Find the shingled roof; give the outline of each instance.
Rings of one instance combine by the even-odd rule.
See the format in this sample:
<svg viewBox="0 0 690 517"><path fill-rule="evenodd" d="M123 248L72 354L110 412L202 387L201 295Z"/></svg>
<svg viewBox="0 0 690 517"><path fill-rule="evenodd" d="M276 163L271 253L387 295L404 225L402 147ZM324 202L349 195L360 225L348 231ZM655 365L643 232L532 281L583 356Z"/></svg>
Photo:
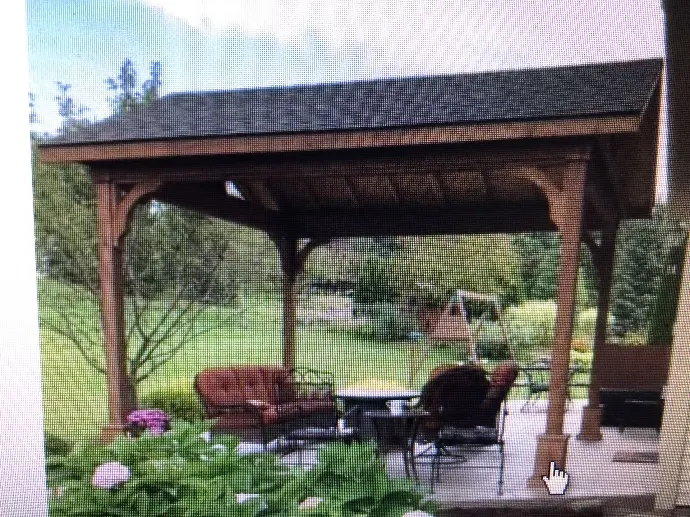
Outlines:
<svg viewBox="0 0 690 517"><path fill-rule="evenodd" d="M47 144L69 144L228 136L262 135L369 129L419 127L457 124L542 120L608 115L638 114L643 111L660 79L662 59L469 74L386 79L315 85L169 94L150 104L96 123L82 130L58 137Z"/></svg>

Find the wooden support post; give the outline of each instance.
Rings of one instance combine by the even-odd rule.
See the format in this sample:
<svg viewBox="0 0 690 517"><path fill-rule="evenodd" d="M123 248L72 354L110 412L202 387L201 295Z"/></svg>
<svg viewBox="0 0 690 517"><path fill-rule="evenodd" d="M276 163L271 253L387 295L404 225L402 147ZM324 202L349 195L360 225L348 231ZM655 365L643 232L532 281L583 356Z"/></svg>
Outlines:
<svg viewBox="0 0 690 517"><path fill-rule="evenodd" d="M529 481L529 486L543 486L542 476L548 475L551 462L555 462L557 468L565 469L569 436L562 433L566 408L569 374L570 351L573 323L575 297L581 242L582 226L583 194L588 162L570 162L562 172L560 185L556 185L542 174L535 182L547 196L551 218L558 228L561 235L561 256L559 268L557 298L557 311L551 357L551 371L546 432L539 437L533 474Z"/></svg>
<svg viewBox="0 0 690 517"><path fill-rule="evenodd" d="M281 260L281 265L283 277L282 285L283 297L283 355L282 362L284 367L288 369L294 368L295 364L295 349L297 322L296 284L297 276L297 240L293 238L281 237L276 242L278 247Z"/></svg>
<svg viewBox="0 0 690 517"><path fill-rule="evenodd" d="M273 238L279 252L283 277L282 285L283 295L283 366L289 370L295 367L297 323L297 299L296 286L297 280L311 251L324 242L320 240L311 240L299 250L297 238L282 236L278 236Z"/></svg>
<svg viewBox="0 0 690 517"><path fill-rule="evenodd" d="M128 194L121 198L119 188L113 182L96 182L95 187L98 204L97 216L101 312L106 362L109 409L109 423L102 431L101 440L110 441L125 428L127 415L136 407L135 388L127 370L127 355L125 333L123 287L123 242L132 208L144 196L148 195L158 187L158 183L143 183L136 186Z"/></svg>
<svg viewBox="0 0 690 517"><path fill-rule="evenodd" d="M581 429L577 439L585 441L598 441L602 439L600 426L601 422L601 415L599 385L601 366L600 361L601 349L606 343L607 325L613 272L617 223L613 223L602 231L601 243L597 246L593 242L590 247L594 267L597 275L598 293L597 316L595 327L593 343L592 362L588 395L588 404L583 410Z"/></svg>
<svg viewBox="0 0 690 517"><path fill-rule="evenodd" d="M95 185L98 201L98 233L101 312L107 371L109 410L109 422L102 432L102 439L108 441L122 431L126 423L126 417L136 404L134 390L127 373L127 357L124 328L122 253L121 243L115 225L119 192L113 183L101 183Z"/></svg>

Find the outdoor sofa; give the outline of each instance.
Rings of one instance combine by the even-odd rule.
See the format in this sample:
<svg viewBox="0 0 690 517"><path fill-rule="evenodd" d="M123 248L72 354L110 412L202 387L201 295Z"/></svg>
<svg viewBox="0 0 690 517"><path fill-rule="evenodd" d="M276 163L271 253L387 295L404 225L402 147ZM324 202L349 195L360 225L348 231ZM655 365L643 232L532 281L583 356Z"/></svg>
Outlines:
<svg viewBox="0 0 690 517"><path fill-rule="evenodd" d="M210 368L199 373L195 380L195 386L208 418L215 419L214 432L235 434L246 440L261 440L264 444L299 427L334 428L337 424L338 416L332 374L302 368L289 370L279 366L243 365L241 366Z"/></svg>

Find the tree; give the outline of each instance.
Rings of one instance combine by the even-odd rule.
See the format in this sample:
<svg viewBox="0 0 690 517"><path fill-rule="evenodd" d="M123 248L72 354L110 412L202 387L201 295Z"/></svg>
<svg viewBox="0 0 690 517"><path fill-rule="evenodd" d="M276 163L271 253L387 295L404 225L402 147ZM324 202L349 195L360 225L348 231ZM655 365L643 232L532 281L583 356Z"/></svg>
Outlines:
<svg viewBox="0 0 690 517"><path fill-rule="evenodd" d="M123 62L120 68L120 72L116 78L108 78L105 82L109 89L115 92L112 102L115 112L128 112L138 105L148 103L157 100L160 94L162 70L160 62L155 61L150 63L150 77L144 82L140 89L137 80L137 73L134 65L131 59L127 58Z"/></svg>
<svg viewBox="0 0 690 517"><path fill-rule="evenodd" d="M560 244L556 233L541 232L537 233L520 234L512 238L512 244L518 255L521 298L525 300L551 300L555 298L560 251Z"/></svg>
<svg viewBox="0 0 690 517"><path fill-rule="evenodd" d="M58 104L58 112L62 120L62 124L59 130L60 133L65 134L79 129L89 124L89 120L83 115L89 111L87 107L77 102L69 93L71 85L57 81L56 84L59 90L59 94L55 98Z"/></svg>
<svg viewBox="0 0 690 517"><path fill-rule="evenodd" d="M128 353L127 371L133 386L147 379L185 346L219 327L231 324L237 314L229 308L235 299L236 291L232 269L233 260L228 254L228 242L220 222L171 209L162 214L151 213L149 205L138 208L125 244L124 275L126 341ZM60 335L73 345L88 364L101 373L106 373L102 345L102 334L99 322L99 284L90 267L74 268L84 274L77 283L65 282L47 292L53 298L41 300L50 305L50 310L42 312L41 326Z"/></svg>
<svg viewBox="0 0 690 517"><path fill-rule="evenodd" d="M618 237L616 263L614 270L611 313L614 318L612 330L620 336L630 333L645 334L654 328L649 338L655 340L668 341L675 312L682 254L683 232L672 221L663 207L659 207L655 211L651 219L628 221L621 226Z"/></svg>
<svg viewBox="0 0 690 517"><path fill-rule="evenodd" d="M124 271L126 341L128 356L127 370L132 386L148 378L187 344L234 318L234 312L217 308L232 304L236 291L236 278L226 225L216 220L160 204L137 207L125 242ZM102 348L102 332L100 326L98 263L96 249L96 205L91 182L86 169L80 166L55 166L34 162L33 169L35 187L36 239L41 274L61 281L52 289L43 289L41 300L49 309L41 312L41 326L60 335L75 347L87 363L101 373L106 373ZM129 59L124 61L115 87L119 110L127 111L137 103L150 101L157 97L160 87L160 65L152 62L151 75L141 91L137 88L136 73ZM69 95L70 85L58 83L62 94L56 98L65 131L74 129L74 119L86 111Z"/></svg>
<svg viewBox="0 0 690 517"><path fill-rule="evenodd" d="M552 300L556 298L557 283L560 260L560 241L557 233L537 232L538 233L518 234L512 238L512 244L518 256L519 270L520 300ZM586 307L595 305L597 298L596 278L590 255L583 245L580 254L580 262L577 286L577 305Z"/></svg>
<svg viewBox="0 0 690 517"><path fill-rule="evenodd" d="M35 94L30 91L28 95L29 99L29 124L32 125L38 122L38 116L36 111L35 100Z"/></svg>

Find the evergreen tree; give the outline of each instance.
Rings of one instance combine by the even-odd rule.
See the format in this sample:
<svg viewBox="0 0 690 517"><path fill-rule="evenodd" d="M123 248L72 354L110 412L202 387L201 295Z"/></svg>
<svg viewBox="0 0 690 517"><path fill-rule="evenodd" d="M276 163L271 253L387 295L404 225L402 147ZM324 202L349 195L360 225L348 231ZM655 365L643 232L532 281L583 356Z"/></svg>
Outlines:
<svg viewBox="0 0 690 517"><path fill-rule="evenodd" d="M658 208L651 219L628 221L622 225L618 235L611 312L614 318L612 331L621 336L632 332L646 334L648 330L653 330L649 340L669 341L672 323L675 317L682 252L683 233L670 219L663 208Z"/></svg>

